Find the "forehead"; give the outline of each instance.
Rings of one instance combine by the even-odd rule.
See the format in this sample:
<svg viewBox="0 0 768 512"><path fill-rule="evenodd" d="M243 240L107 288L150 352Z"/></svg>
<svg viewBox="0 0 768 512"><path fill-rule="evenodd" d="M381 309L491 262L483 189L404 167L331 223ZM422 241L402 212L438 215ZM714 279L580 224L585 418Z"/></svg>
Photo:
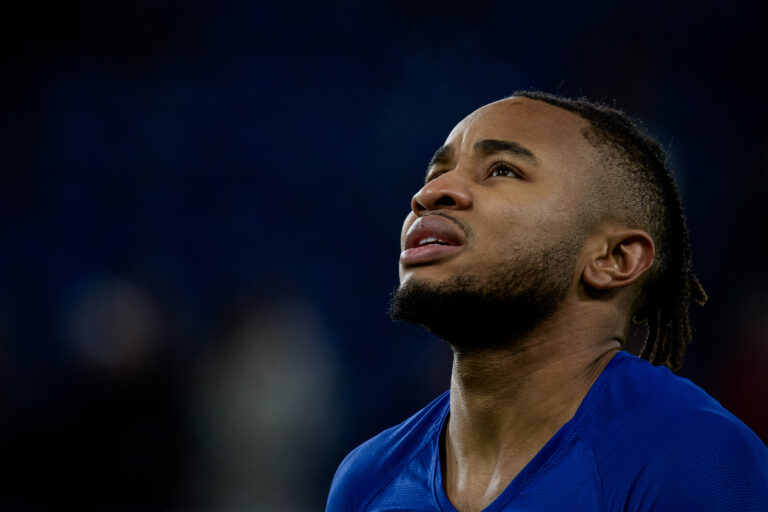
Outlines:
<svg viewBox="0 0 768 512"><path fill-rule="evenodd" d="M542 164L560 167L589 166L597 156L595 149L583 136L582 131L589 126L589 122L575 114L541 101L518 97L512 97L489 104L477 110L466 117L451 131L445 143L461 154L471 151L475 142L484 139L495 139L515 142L533 151Z"/></svg>

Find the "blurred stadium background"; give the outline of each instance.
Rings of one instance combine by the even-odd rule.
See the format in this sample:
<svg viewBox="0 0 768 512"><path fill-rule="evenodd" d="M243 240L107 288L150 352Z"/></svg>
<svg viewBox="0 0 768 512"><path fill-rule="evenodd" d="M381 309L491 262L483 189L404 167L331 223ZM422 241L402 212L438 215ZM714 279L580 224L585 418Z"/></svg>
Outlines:
<svg viewBox="0 0 768 512"><path fill-rule="evenodd" d="M696 332L684 372L768 440L766 216L766 2L594 3L394 3L4 2L1 8L0 333L2 337L1 509L6 510L129 510L300 511L321 509L336 465L357 444L411 414L447 387L451 354L444 344L418 329L390 323L385 312L389 292L397 284L398 233L429 158L458 120L477 107L525 87L606 100L640 117L670 150L687 208L697 269L712 301L695 315Z"/></svg>

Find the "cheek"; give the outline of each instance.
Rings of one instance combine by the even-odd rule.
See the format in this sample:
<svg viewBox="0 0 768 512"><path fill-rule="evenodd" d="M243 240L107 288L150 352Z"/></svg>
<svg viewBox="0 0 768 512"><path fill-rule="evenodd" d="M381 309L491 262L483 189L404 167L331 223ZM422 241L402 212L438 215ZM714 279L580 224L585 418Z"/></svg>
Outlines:
<svg viewBox="0 0 768 512"><path fill-rule="evenodd" d="M548 189L546 194L539 195L536 201L526 203L525 207L515 209L515 219L519 219L519 223L532 231L531 235L548 238L552 235L565 230L578 218L582 210L581 199L583 195L577 184L568 184L572 186L554 187Z"/></svg>
<svg viewBox="0 0 768 512"><path fill-rule="evenodd" d="M521 252L528 252L538 247L547 247L555 240L560 240L564 232L568 229L573 213L568 213L556 205L549 205L541 203L536 205L529 204L492 213L490 217L494 221L486 223L487 229L478 230L477 234L476 255L480 258L488 257L493 258L507 258Z"/></svg>

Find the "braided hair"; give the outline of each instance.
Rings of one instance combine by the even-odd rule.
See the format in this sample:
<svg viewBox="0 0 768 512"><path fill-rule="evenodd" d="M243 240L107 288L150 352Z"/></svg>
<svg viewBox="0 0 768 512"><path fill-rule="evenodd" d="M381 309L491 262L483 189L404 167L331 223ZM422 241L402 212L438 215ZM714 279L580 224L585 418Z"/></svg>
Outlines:
<svg viewBox="0 0 768 512"><path fill-rule="evenodd" d="M641 281L640 291L636 296L630 312L634 324L648 323L648 335L639 355L653 364L666 366L673 370L679 370L692 333L688 309L693 301L702 306L708 298L692 268L689 234L678 189L668 166L669 158L658 142L644 132L639 122L632 119L620 110L582 98L572 99L537 91L520 91L511 95L541 101L574 113L588 121L591 125L582 132L586 139L600 151L604 168L612 179L607 180L608 186L596 184L593 211L605 218L610 216L631 226L647 231L654 240L656 253L653 265Z"/></svg>

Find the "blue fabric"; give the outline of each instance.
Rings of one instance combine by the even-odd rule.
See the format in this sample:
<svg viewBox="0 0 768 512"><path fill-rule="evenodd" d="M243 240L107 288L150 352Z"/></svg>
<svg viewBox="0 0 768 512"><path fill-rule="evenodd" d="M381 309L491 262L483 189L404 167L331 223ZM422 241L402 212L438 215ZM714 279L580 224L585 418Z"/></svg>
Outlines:
<svg viewBox="0 0 768 512"><path fill-rule="evenodd" d="M740 511L751 512L768 511L768 449L752 431L692 382L622 351L611 360L588 393L573 418L562 427L485 511ZM412 417L359 446L344 459L333 480L326 511L456 511L444 493L440 468L439 439L450 408L448 391Z"/></svg>

